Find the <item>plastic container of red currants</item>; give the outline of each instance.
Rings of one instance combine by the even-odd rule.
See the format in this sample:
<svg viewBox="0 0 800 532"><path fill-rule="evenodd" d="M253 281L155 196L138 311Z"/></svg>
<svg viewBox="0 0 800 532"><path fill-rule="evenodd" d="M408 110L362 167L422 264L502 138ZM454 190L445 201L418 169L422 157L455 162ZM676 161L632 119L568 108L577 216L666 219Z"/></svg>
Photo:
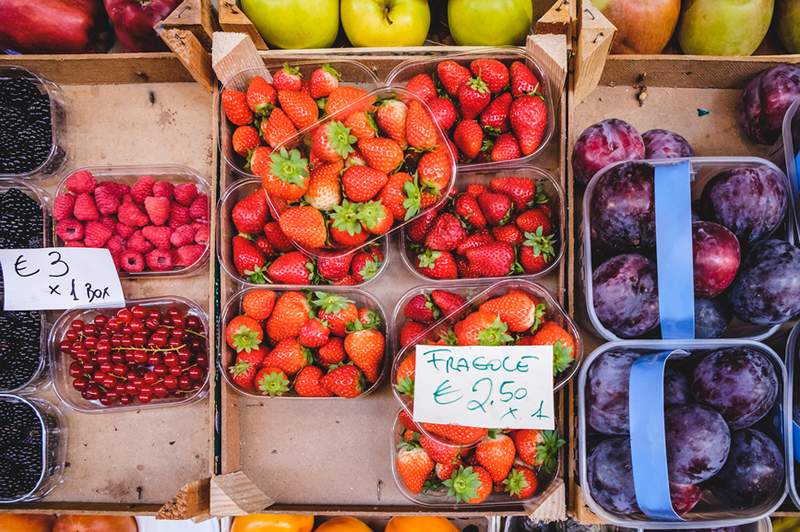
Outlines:
<svg viewBox="0 0 800 532"><path fill-rule="evenodd" d="M797 98L789 108L784 116L782 131L783 146L783 150L788 177L794 193L795 203L796 204L800 190L800 98ZM795 212L795 229L798 237L800 237L800 222Z"/></svg>
<svg viewBox="0 0 800 532"><path fill-rule="evenodd" d="M527 154L520 152L515 158L492 161L488 151L484 150L474 159L464 160L464 151L460 150L459 167L472 170L484 170L507 164L508 162L529 163L540 155L546 148L555 131L555 111L549 80L535 60L522 48L512 47L502 48L480 48L466 52L441 55L433 58L410 59L398 65L391 71L386 80L386 85L406 86L412 79L421 74L427 74L438 86L433 90L426 89L431 94L427 103L437 100L432 106L438 116L450 115L446 120L448 137L453 141L458 127L455 123L463 114L459 107L459 93L449 95L455 102L452 106L440 101L448 98L437 98L436 89L448 92L443 86L441 74L436 67L444 61L455 62L463 68L460 75L468 79L476 73L469 70L473 61L483 59L498 60L508 68L515 62L522 63L535 78L518 90L515 86L513 71L511 75L511 91L506 93L505 86L498 91L492 91L488 97L493 100L484 107L480 116L475 117L484 128L480 143L485 141L495 143L499 132L511 134L515 137L518 151L520 145L517 132L511 130L506 122L513 101L530 92L535 92L543 100L547 115L547 122L538 140L538 146ZM499 128L492 118L482 116L487 109L500 118L504 125ZM510 95L502 110L495 110L495 102L506 94ZM489 82L489 75L483 74L481 78L486 77ZM488 159L482 160L483 155L487 155Z"/></svg>
<svg viewBox="0 0 800 532"><path fill-rule="evenodd" d="M782 280L800 272L800 255L793 246L794 209L788 180L782 171L769 161L751 157L701 157L684 159L652 160L615 163L600 170L590 181L583 199L582 274L589 322L603 339L612 340L624 338L748 338L760 341L772 335L781 324L800 313L800 300ZM660 174L667 209L663 209L664 226L657 225L655 188ZM688 166L691 206L680 193L669 198L683 181ZM666 268L659 272L656 250L658 240L664 242ZM669 290L659 292L658 286L662 273ZM670 305L664 319L664 300ZM678 219L669 219L681 207ZM686 302L694 300L693 311ZM665 334L664 323L671 327Z"/></svg>
<svg viewBox="0 0 800 532"><path fill-rule="evenodd" d="M791 415L792 455L792 463L787 472L790 496L796 507L800 508L800 489L798 489L798 465L800 465L800 401L797 394L800 393L800 385L795 382L800 346L800 325L795 325L792 329L787 340L785 360L788 376L789 395L788 395Z"/></svg>
<svg viewBox="0 0 800 532"><path fill-rule="evenodd" d="M50 374L56 394L67 406L79 412L93 414L183 405L200 400L207 394L209 349L207 344L208 326L206 314L196 302L177 296L129 300L126 307L117 309L78 308L65 311L54 323L49 335L48 348Z"/></svg>
<svg viewBox="0 0 800 532"><path fill-rule="evenodd" d="M578 379L579 476L588 506L603 520L621 526L656 530L735 526L759 520L776 511L787 495L786 468L791 466L789 396L784 363L771 348L749 339L721 340L643 340L610 342L601 346L586 358Z"/></svg>

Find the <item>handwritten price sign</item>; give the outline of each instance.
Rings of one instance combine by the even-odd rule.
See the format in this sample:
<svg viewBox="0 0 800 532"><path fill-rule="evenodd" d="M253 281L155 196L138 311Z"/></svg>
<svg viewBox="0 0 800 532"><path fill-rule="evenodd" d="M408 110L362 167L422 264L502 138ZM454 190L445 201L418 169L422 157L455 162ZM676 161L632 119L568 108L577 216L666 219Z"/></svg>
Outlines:
<svg viewBox="0 0 800 532"><path fill-rule="evenodd" d="M97 307L113 307L126 305L118 275L109 251L105 249L85 248L40 248L36 249L10 249L0 250L0 264L2 268L4 284L4 310L45 310L66 309L90 305Z"/></svg>
<svg viewBox="0 0 800 532"><path fill-rule="evenodd" d="M489 428L524 428L554 430L553 370L553 346L433 346L417 345L414 393L414 417L416 421L435 423L448 423Z"/></svg>

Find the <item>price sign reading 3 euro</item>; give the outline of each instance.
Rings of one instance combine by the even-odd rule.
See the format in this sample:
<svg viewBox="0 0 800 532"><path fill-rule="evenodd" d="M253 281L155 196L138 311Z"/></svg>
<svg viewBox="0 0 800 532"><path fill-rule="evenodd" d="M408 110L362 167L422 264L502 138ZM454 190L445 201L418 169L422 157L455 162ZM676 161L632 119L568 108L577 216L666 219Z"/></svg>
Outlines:
<svg viewBox="0 0 800 532"><path fill-rule="evenodd" d="M414 419L419 422L454 424L488 428L531 429L554 430L553 357L553 346L435 346L417 345L414 393Z"/></svg>

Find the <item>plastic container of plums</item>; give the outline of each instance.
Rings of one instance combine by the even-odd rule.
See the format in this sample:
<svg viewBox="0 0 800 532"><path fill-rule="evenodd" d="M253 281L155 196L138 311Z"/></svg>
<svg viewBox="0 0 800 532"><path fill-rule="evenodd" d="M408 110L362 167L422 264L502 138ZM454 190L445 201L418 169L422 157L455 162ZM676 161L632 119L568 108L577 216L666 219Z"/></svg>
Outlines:
<svg viewBox="0 0 800 532"><path fill-rule="evenodd" d="M781 505L789 490L785 475L791 459L789 396L784 363L773 349L753 340L731 339L723 340L643 340L610 342L599 347L584 361L578 377L580 482L589 507L602 519L618 526L654 530L713 528L748 524L770 515Z"/></svg>
<svg viewBox="0 0 800 532"><path fill-rule="evenodd" d="M786 175L774 163L754 157L696 157L688 158L619 162L605 167L594 175L587 187L583 203L582 276L589 324L605 339L736 338L762 340L772 335L782 323L800 314L800 259L800 250L791 245L794 241L794 203Z"/></svg>
<svg viewBox="0 0 800 532"><path fill-rule="evenodd" d="M782 131L783 151L787 171L787 175L791 184L796 205L800 191L800 97L794 101L794 102L788 109L784 116ZM800 236L800 224L798 221L797 213L795 213L795 226L796 236Z"/></svg>

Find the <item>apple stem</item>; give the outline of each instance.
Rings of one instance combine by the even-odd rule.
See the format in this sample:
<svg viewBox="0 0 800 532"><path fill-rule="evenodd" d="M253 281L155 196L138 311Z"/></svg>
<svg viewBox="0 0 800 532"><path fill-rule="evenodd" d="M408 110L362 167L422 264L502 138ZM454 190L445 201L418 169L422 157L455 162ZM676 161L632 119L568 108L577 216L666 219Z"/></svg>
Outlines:
<svg viewBox="0 0 800 532"><path fill-rule="evenodd" d="M390 25L394 23L393 22L390 17L390 12L391 6L387 4L388 5L385 5L383 10L384 12L384 16L386 20Z"/></svg>

